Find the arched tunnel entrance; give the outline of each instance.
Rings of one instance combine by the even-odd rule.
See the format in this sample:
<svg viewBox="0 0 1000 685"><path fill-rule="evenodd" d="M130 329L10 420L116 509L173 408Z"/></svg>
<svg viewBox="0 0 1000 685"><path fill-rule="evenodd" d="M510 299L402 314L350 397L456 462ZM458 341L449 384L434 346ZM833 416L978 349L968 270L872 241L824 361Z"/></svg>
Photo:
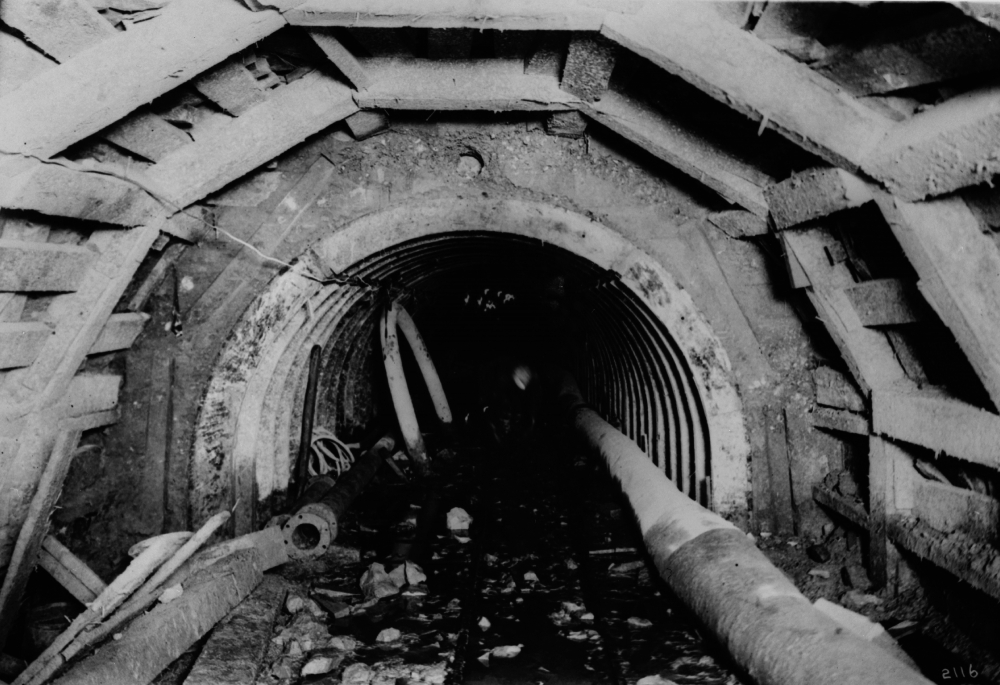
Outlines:
<svg viewBox="0 0 1000 685"><path fill-rule="evenodd" d="M688 296L660 264L612 230L584 216L541 203L452 196L376 212L329 233L254 301L230 336L220 356L198 422L192 471L192 511L195 522L239 502L256 502L256 507L236 506L235 533L255 531L284 500L298 439L308 354L314 344L322 345L323 373L316 423L347 437L359 435L374 420L391 418L378 345L378 316L385 299L401 297L426 338L459 421L475 423L479 390L491 367L518 358L540 366L558 364L575 373L588 401L632 439L689 496L728 517L745 513L748 447L739 401L730 380L727 354Z"/></svg>

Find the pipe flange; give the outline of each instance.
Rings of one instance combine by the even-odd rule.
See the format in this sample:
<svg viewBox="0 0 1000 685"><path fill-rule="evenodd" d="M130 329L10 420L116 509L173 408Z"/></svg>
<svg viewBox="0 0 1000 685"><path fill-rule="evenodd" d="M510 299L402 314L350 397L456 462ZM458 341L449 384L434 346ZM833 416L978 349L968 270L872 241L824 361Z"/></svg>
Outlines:
<svg viewBox="0 0 1000 685"><path fill-rule="evenodd" d="M327 552L334 538L329 521L314 513L299 510L285 524L282 529L285 545L289 555L293 559L311 559L320 557Z"/></svg>

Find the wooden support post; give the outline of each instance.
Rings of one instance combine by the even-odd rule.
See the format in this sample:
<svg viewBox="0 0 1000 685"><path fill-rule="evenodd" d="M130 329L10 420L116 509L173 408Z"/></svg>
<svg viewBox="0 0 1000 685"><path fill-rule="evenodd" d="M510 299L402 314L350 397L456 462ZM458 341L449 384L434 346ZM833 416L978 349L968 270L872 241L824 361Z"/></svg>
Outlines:
<svg viewBox="0 0 1000 685"><path fill-rule="evenodd" d="M777 229L782 230L843 209L859 206L873 199L867 184L856 176L839 168L819 168L795 173L791 177L769 187L766 191L769 208Z"/></svg>
<svg viewBox="0 0 1000 685"><path fill-rule="evenodd" d="M723 18L712 5L692 2L648 2L635 14L607 14L601 33L691 83L711 96L777 132L836 166L856 173L861 162L888 131L893 122L844 94L838 86Z"/></svg>
<svg viewBox="0 0 1000 685"><path fill-rule="evenodd" d="M38 555L47 532L50 516L60 494L81 434L79 430L62 431L57 437L26 514L0 591L0 647L5 644L21 602L29 578L37 562Z"/></svg>
<svg viewBox="0 0 1000 685"><path fill-rule="evenodd" d="M771 513L771 527L770 532L781 535L792 534L794 529L793 501L791 487L791 471L788 452L784 412L772 406L765 406L763 411L765 434L766 455L772 508Z"/></svg>
<svg viewBox="0 0 1000 685"><path fill-rule="evenodd" d="M634 0L590 0L583 2L572 0L549 0L545 2L530 0L463 0L431 3L421 2L400 3L396 0L307 0L283 12L286 19L291 25L314 26L342 26L390 29L404 27L442 29L468 28L478 31L493 29L504 31L598 31L607 13L635 11L639 4Z"/></svg>
<svg viewBox="0 0 1000 685"><path fill-rule="evenodd" d="M731 152L672 120L667 114L646 103L612 90L604 93L600 101L582 106L581 111L589 117L608 127L716 192L727 201L740 206L763 219L767 216L768 207L763 188L774 181L772 177Z"/></svg>
<svg viewBox="0 0 1000 685"><path fill-rule="evenodd" d="M163 530L167 503L166 499L168 489L167 476L170 467L173 438L173 402L175 370L174 356L161 354L153 356L150 382L146 436L146 449L147 461L143 469L143 491L147 493L141 518L141 530L159 532Z"/></svg>
<svg viewBox="0 0 1000 685"><path fill-rule="evenodd" d="M92 602L106 589L106 584L81 560L55 538L49 534L42 542L42 548L39 559L39 565L45 570L80 602L87 605Z"/></svg>
<svg viewBox="0 0 1000 685"><path fill-rule="evenodd" d="M342 43L331 29L316 28L308 30L309 35L330 61L347 79L357 90L367 89L371 84L371 80L365 70L355 57Z"/></svg>
<svg viewBox="0 0 1000 685"><path fill-rule="evenodd" d="M587 102L599 101L607 89L615 63L616 45L604 36L585 33L575 33L570 41L565 64L562 71L560 88Z"/></svg>
<svg viewBox="0 0 1000 685"><path fill-rule="evenodd" d="M918 288L942 321L951 331L989 395L995 406L1000 407L1000 347L996 343L1000 335L1000 250L991 237L984 235L977 220L961 198L953 197L944 200L914 204L895 199L883 193L878 193L876 200L883 215L920 278Z"/></svg>
<svg viewBox="0 0 1000 685"><path fill-rule="evenodd" d="M994 143L1000 133L1000 116L995 103L1000 93L1000 85L991 85L961 94L895 125L862 164L866 173L882 182L892 195L907 201L917 201L951 192L957 189L990 181L1000 170L1000 159L993 157Z"/></svg>
<svg viewBox="0 0 1000 685"><path fill-rule="evenodd" d="M184 593L172 602L161 605L136 619L123 631L121 639L111 641L56 680L56 685L102 685L127 682L148 683L162 670L205 634L250 594L263 578L259 555L253 550L237 552L198 574L185 584Z"/></svg>
<svg viewBox="0 0 1000 685"><path fill-rule="evenodd" d="M242 685L255 682L270 643L273 626L283 607L288 588L286 581L278 576L268 575L252 594L234 608L219 626L213 631L183 685Z"/></svg>
<svg viewBox="0 0 1000 685"><path fill-rule="evenodd" d="M502 111L507 110L534 111L568 110L576 98L559 89L556 76L523 74L519 61L513 60L481 59L462 61L400 60L388 58L372 58L361 62L374 83L367 89L354 96L360 109L472 110Z"/></svg>
<svg viewBox="0 0 1000 685"><path fill-rule="evenodd" d="M900 564L904 563L887 535L887 521L891 518L909 513L906 506L913 507L914 470L911 456L898 445L876 436L871 436L869 443L869 531L870 577L877 587L888 586L893 595L898 591Z"/></svg>

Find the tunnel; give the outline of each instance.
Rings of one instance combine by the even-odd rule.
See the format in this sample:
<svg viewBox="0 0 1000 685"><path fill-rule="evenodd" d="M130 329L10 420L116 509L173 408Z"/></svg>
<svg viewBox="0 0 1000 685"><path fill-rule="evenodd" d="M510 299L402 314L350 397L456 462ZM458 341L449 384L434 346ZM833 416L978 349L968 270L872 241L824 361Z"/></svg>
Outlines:
<svg viewBox="0 0 1000 685"><path fill-rule="evenodd" d="M586 217L545 204L453 197L382 212L332 230L251 305L220 355L198 425L194 457L196 519L240 498L266 503L286 492L298 444L301 407L307 357L312 345L322 345L321 395L316 422L339 435L358 437L378 419L393 424L378 344L378 316L388 297L405 301L427 342L461 424L474 423L484 377L502 359L564 366L578 378L590 402L639 444L651 460L691 498L734 518L746 511L742 471L748 444L724 349L685 292L657 262L611 230ZM265 506L254 519L235 519L236 531L250 532L269 518ZM435 419L422 395L416 395L419 418L430 431Z"/></svg>
<svg viewBox="0 0 1000 685"><path fill-rule="evenodd" d="M1000 236L997 12L974 3L768 2L313 0L3 0L0 25L0 112L0 685L65 685L887 685L990 681L1000 678L1000 460Z"/></svg>

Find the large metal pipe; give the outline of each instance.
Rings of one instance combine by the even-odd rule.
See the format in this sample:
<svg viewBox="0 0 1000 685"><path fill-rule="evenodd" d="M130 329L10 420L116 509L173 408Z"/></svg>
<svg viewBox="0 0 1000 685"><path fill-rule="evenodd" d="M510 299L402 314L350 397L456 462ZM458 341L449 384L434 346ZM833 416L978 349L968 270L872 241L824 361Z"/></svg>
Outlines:
<svg viewBox="0 0 1000 685"><path fill-rule="evenodd" d="M649 552L664 580L759 685L930 685L930 681L877 646L849 632L820 611L767 558L741 530L684 495L633 442L587 406L573 378L565 373L559 382L558 405L575 433L604 461L630 501Z"/></svg>
<svg viewBox="0 0 1000 685"><path fill-rule="evenodd" d="M395 446L395 441L392 436L386 435L375 443L370 449L360 456L351 468L331 487L327 487L328 480L320 479L309 490L320 499L304 504L293 513L282 529L291 556L295 558L308 558L322 556L337 537L339 530L339 520L358 496L373 478L383 461L390 456Z"/></svg>

